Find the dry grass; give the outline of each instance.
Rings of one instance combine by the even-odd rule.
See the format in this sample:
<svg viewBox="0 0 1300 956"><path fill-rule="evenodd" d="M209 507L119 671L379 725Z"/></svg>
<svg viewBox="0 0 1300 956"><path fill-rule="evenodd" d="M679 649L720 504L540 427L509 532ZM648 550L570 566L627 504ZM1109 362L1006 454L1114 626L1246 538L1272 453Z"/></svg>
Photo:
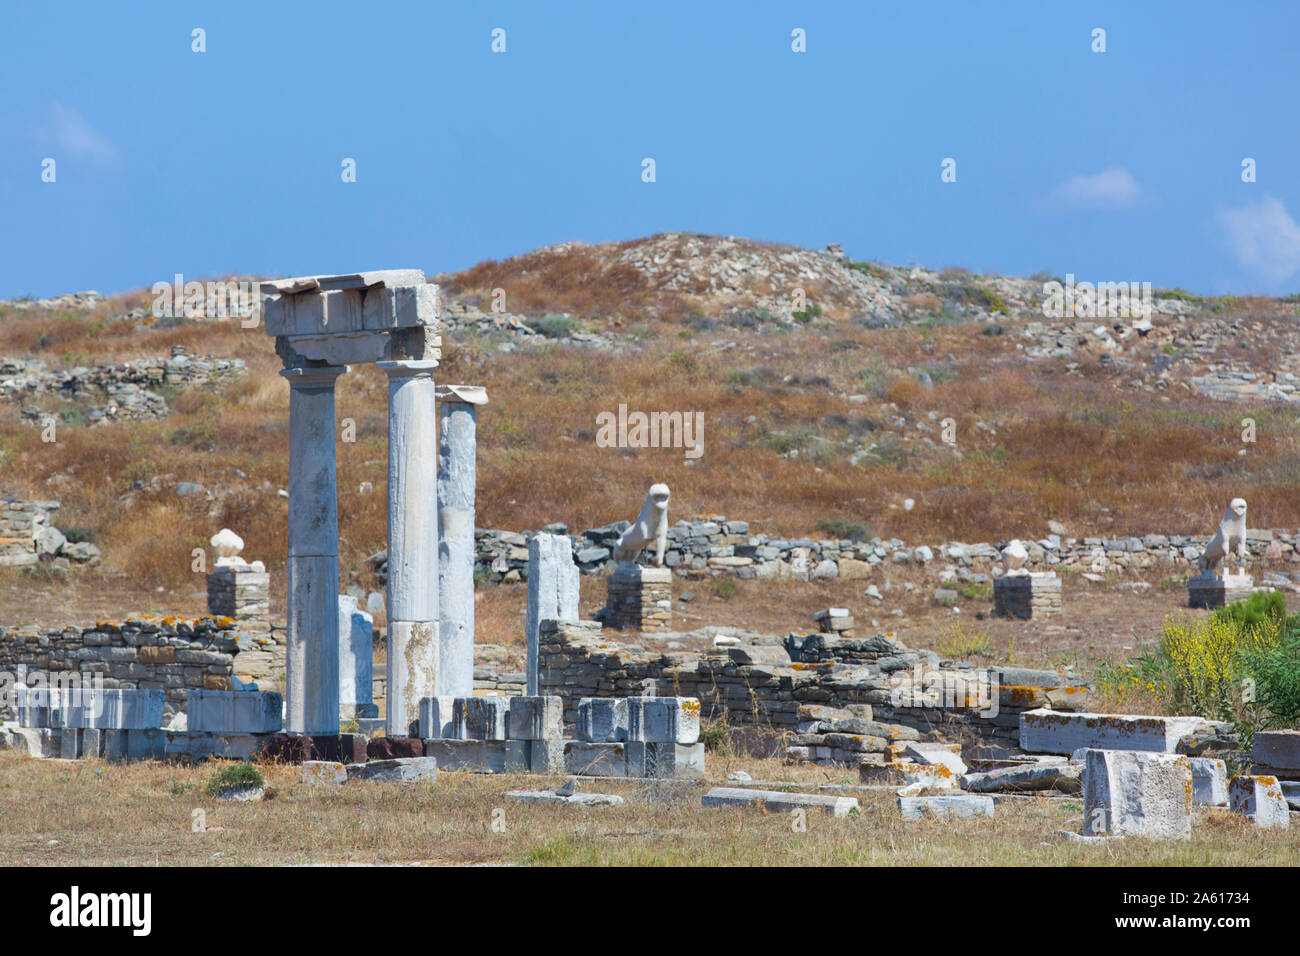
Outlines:
<svg viewBox="0 0 1300 956"><path fill-rule="evenodd" d="M589 780L583 790L620 793L628 802L621 807L601 808L525 805L504 798L506 790L554 787L562 778L441 773L435 784L348 784L341 788L316 788L303 784L293 767L264 767L275 798L253 804L219 803L203 791L216 768L143 763L129 765L41 760L0 752L0 865L271 865L350 862L430 864L852 866L875 865L1288 865L1300 850L1300 830L1261 833L1218 811L1199 815L1190 842L1178 843L1129 839L1117 845L1082 847L1055 842L1051 834L1081 822L1082 806L1077 800L1015 799L998 805L996 820L903 822L888 791L857 792L863 812L841 820L810 812L806 832L795 832L790 816L755 810L704 810L698 802L705 785ZM852 783L846 773L817 768L796 773L774 761L712 760L713 785L723 782L727 771L743 767L758 781L800 777ZM204 811L208 832L193 832L194 810ZM493 811L504 810L505 833L492 831Z"/></svg>

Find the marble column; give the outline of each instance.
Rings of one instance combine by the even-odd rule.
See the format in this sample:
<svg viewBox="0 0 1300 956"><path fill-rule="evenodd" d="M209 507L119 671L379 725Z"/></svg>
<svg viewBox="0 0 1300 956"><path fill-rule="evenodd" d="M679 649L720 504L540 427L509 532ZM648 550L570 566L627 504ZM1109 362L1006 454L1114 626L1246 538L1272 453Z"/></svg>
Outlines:
<svg viewBox="0 0 1300 956"><path fill-rule="evenodd" d="M434 695L438 663L438 632L439 628L436 400L433 372L439 363L432 360L395 360L376 363L388 375L389 393L388 428L388 551L387 612L388 617L386 734L391 737L418 734L419 700Z"/></svg>
<svg viewBox="0 0 1300 956"><path fill-rule="evenodd" d="M335 383L338 376L348 370L347 366L293 367L280 372L290 384L290 437L287 596L286 685L286 730L290 733L336 736L339 730L338 625L338 506L335 463Z"/></svg>
<svg viewBox="0 0 1300 956"><path fill-rule="evenodd" d="M487 402L486 390L481 387L465 386L439 386L437 390L439 422L438 492L439 553L438 582L440 632L436 694L440 696L473 697L474 637L476 438L476 407Z"/></svg>

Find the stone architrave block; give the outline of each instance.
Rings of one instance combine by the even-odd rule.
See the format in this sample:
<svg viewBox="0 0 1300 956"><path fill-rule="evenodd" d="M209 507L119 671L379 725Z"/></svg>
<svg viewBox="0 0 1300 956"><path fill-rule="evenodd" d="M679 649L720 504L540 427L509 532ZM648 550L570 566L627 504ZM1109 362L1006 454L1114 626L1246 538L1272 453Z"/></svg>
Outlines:
<svg viewBox="0 0 1300 956"><path fill-rule="evenodd" d="M1167 839L1185 839L1190 837L1193 787L1190 760L1184 755L1152 752L1090 749L1085 753L1083 779L1084 801L1083 836L1128 835Z"/></svg>
<svg viewBox="0 0 1300 956"><path fill-rule="evenodd" d="M497 694L478 697L458 697L453 699L453 736L458 739L467 740L506 741L506 718L508 710L508 699Z"/></svg>
<svg viewBox="0 0 1300 956"><path fill-rule="evenodd" d="M1025 752L1070 755L1080 749L1143 751L1173 753L1180 739L1205 722L1202 717L1177 717L1063 712L1036 708L1020 714L1020 746Z"/></svg>
<svg viewBox="0 0 1300 956"><path fill-rule="evenodd" d="M1195 805L1216 806L1226 806L1228 802L1228 777L1226 765L1223 760L1203 757L1190 757L1189 762L1191 766L1193 783L1193 800Z"/></svg>
<svg viewBox="0 0 1300 956"><path fill-rule="evenodd" d="M714 787L702 797L702 807L753 807L762 804L773 812L788 812L799 808L823 810L834 817L844 817L860 806L856 798L817 794L794 793L740 788Z"/></svg>
<svg viewBox="0 0 1300 956"><path fill-rule="evenodd" d="M108 729L103 732L103 756L106 760L118 762L148 759L163 759L166 754L166 732L160 728L155 729Z"/></svg>
<svg viewBox="0 0 1300 956"><path fill-rule="evenodd" d="M579 740L598 743L624 741L628 739L628 698L583 698L579 700L576 722L576 734Z"/></svg>
<svg viewBox="0 0 1300 956"><path fill-rule="evenodd" d="M450 696L436 696L419 699L419 736L423 739L432 739L451 738L455 737L454 710L455 697Z"/></svg>
<svg viewBox="0 0 1300 956"><path fill-rule="evenodd" d="M508 739L525 740L557 740L563 737L563 702L560 696L510 696L506 722L506 735Z"/></svg>
<svg viewBox="0 0 1300 956"><path fill-rule="evenodd" d="M699 739L700 704L698 698L670 697L634 697L627 699L627 740L646 743L661 743L670 742L693 745Z"/></svg>
<svg viewBox="0 0 1300 956"><path fill-rule="evenodd" d="M283 728L283 696L277 692L221 691L190 689L187 695L187 728L190 732L226 735L277 733Z"/></svg>
<svg viewBox="0 0 1300 956"><path fill-rule="evenodd" d="M1232 812L1246 816L1255 826L1263 828L1273 827L1286 828L1290 826L1289 807L1280 784L1275 777L1264 775L1234 775L1229 782L1229 805Z"/></svg>

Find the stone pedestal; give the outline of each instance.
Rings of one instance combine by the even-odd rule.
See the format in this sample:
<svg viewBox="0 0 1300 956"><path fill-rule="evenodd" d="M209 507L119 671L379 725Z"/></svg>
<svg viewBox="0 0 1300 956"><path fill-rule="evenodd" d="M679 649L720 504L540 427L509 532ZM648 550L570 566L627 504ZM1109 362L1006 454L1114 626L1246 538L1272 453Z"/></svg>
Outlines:
<svg viewBox="0 0 1300 956"><path fill-rule="evenodd" d="M234 664L235 676L245 683L255 683L263 691L282 690L285 685L285 646L276 641L269 621L269 575L260 561L249 563L238 560L222 559L206 577L208 614L218 617L227 617L236 621L236 635L239 651Z"/></svg>
<svg viewBox="0 0 1300 956"><path fill-rule="evenodd" d="M437 682L439 614L438 563L438 466L436 432L435 360L395 360L376 363L388 375L389 391L388 430L388 562L387 599L388 627L386 726L387 736L404 737L416 732L419 716L419 700L432 694Z"/></svg>
<svg viewBox="0 0 1300 956"><path fill-rule="evenodd" d="M1198 574L1190 578L1187 583L1189 603L1189 608L1202 608L1213 609L1232 602L1248 598L1254 586L1253 578L1241 571L1236 574L1221 574L1207 571Z"/></svg>
<svg viewBox="0 0 1300 956"><path fill-rule="evenodd" d="M286 730L292 734L337 735L339 727L338 684L338 550L334 388L337 377L347 370L346 366L291 367L281 372L290 382L290 420L286 672Z"/></svg>
<svg viewBox="0 0 1300 956"><path fill-rule="evenodd" d="M485 388L464 386L439 386L436 390L438 413L438 486L437 493L439 542L438 580L439 620L438 663L433 696L469 697L473 695L474 601L475 543L474 530L476 474L476 408L487 401Z"/></svg>
<svg viewBox="0 0 1300 956"><path fill-rule="evenodd" d="M1024 619L1061 614L1061 579L1053 572L1024 572L1007 574L994 580L994 613L998 616Z"/></svg>
<svg viewBox="0 0 1300 956"><path fill-rule="evenodd" d="M669 568L642 567L631 562L620 562L613 574L607 577L607 601L602 618L604 626L616 629L637 629L647 631L665 631L671 629L671 572Z"/></svg>

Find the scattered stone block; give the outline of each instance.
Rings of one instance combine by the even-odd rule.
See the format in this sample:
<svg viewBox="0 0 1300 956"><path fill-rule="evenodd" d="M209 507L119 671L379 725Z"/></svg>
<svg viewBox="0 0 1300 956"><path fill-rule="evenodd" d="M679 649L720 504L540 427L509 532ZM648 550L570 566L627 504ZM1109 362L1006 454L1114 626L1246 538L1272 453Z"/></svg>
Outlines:
<svg viewBox="0 0 1300 956"><path fill-rule="evenodd" d="M1259 731L1254 734L1252 749L1252 759L1257 773L1286 778L1300 778L1300 730L1278 730L1276 731Z"/></svg>
<svg viewBox="0 0 1300 956"><path fill-rule="evenodd" d="M1188 757L1192 772L1193 792L1193 801L1195 805L1213 806L1226 806L1228 802L1228 777L1226 764L1223 760L1201 757Z"/></svg>
<svg viewBox="0 0 1300 956"><path fill-rule="evenodd" d="M1300 782L1292 781L1279 780L1279 785L1283 791L1283 795L1290 809L1294 811L1300 811Z"/></svg>
<svg viewBox="0 0 1300 956"><path fill-rule="evenodd" d="M961 758L959 745L953 745L916 741L912 741L905 744L903 748L906 756L919 763L945 766L955 776L959 777L967 773L967 765Z"/></svg>
<svg viewBox="0 0 1300 956"><path fill-rule="evenodd" d="M723 807L753 807L764 805L772 812L788 812L799 808L822 810L834 817L844 817L859 807L857 798L819 794L810 794L740 788L715 787L702 796L702 806L706 808Z"/></svg>
<svg viewBox="0 0 1300 956"><path fill-rule="evenodd" d="M897 800L903 819L921 819L928 815L943 818L972 818L978 816L992 818L994 814L994 803L992 798L986 795L944 795L934 796L899 797Z"/></svg>
<svg viewBox="0 0 1300 956"><path fill-rule="evenodd" d="M589 793L576 793L564 795L549 791L508 791L505 796L526 803L553 803L583 806L605 806L624 804L624 798L615 794Z"/></svg>
<svg viewBox="0 0 1300 956"><path fill-rule="evenodd" d="M510 698L506 720L506 735L509 739L526 740L557 740L563 737L563 702L560 696L515 696Z"/></svg>
<svg viewBox="0 0 1300 956"><path fill-rule="evenodd" d="M1024 751L1069 755L1080 749L1142 751L1174 753L1180 739L1205 721L1199 717L1179 717L1085 713L1065 713L1043 709L1036 709L1020 713L1020 746Z"/></svg>
<svg viewBox="0 0 1300 956"><path fill-rule="evenodd" d="M252 760L261 752L270 735L263 734L221 734L187 731L165 731L165 753L167 757L183 757L193 760L200 760L212 757L239 760Z"/></svg>
<svg viewBox="0 0 1300 956"><path fill-rule="evenodd" d="M1287 828L1290 824L1288 804L1277 779L1267 775L1234 775L1229 782L1229 805L1232 812L1247 816L1255 826L1263 828L1274 827Z"/></svg>
<svg viewBox="0 0 1300 956"><path fill-rule="evenodd" d="M576 734L579 740L597 743L623 741L627 740L627 729L628 719L627 712L628 698L583 698L579 700L576 723Z"/></svg>
<svg viewBox="0 0 1300 956"><path fill-rule="evenodd" d="M347 781L348 777L346 766L342 763L334 761L303 761L302 766L302 782L311 785L342 785Z"/></svg>
<svg viewBox="0 0 1300 956"><path fill-rule="evenodd" d="M1112 750L1090 750L1085 756L1083 782L1084 802L1083 836L1123 834L1163 839L1185 839L1191 837L1192 772L1188 757L1178 754Z"/></svg>
<svg viewBox="0 0 1300 956"><path fill-rule="evenodd" d="M191 732L222 734L258 734L279 732L283 725L283 696L273 692L225 691L190 689L187 695L187 729Z"/></svg>
<svg viewBox="0 0 1300 956"><path fill-rule="evenodd" d="M1020 792L1052 790L1068 793L1078 793L1082 788L1081 780L1083 769L1080 765L1067 763L1051 764L1034 763L996 769L966 775L960 778L961 788L975 793Z"/></svg>
<svg viewBox="0 0 1300 956"><path fill-rule="evenodd" d="M160 728L123 730L113 729L105 730L102 736L103 758L110 761L121 762L149 759L163 759L166 755L166 732Z"/></svg>
<svg viewBox="0 0 1300 956"><path fill-rule="evenodd" d="M437 760L433 757L419 757L372 761L346 765L346 772L348 780L361 780L375 782L409 782L423 780L435 781L437 773Z"/></svg>

